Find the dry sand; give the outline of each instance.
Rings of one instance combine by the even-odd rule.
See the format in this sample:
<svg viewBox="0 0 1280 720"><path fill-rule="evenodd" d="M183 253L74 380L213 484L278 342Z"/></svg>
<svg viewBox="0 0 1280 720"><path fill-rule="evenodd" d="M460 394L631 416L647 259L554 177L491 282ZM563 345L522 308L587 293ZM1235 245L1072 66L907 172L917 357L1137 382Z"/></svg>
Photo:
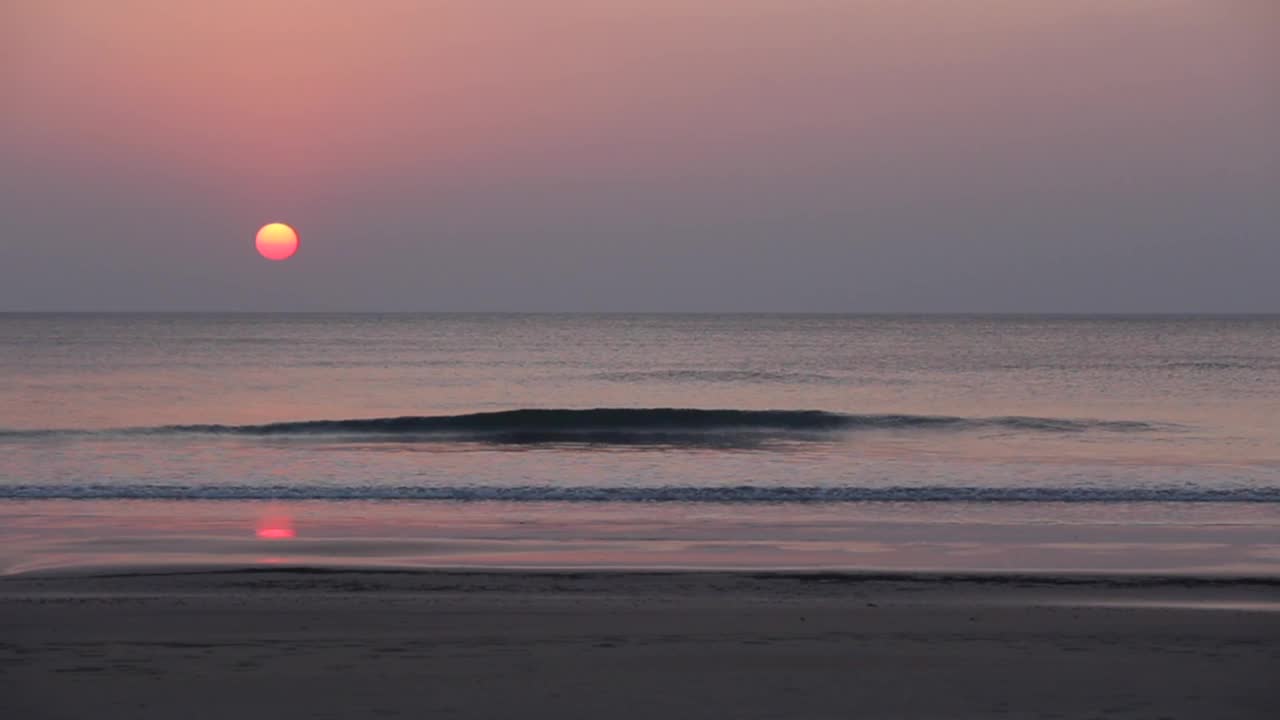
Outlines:
<svg viewBox="0 0 1280 720"><path fill-rule="evenodd" d="M0 577L0 718L153 718L174 719L450 717L653 718L1275 718L1280 700L1280 582L1136 578L876 576L715 573L540 573L280 570Z"/></svg>

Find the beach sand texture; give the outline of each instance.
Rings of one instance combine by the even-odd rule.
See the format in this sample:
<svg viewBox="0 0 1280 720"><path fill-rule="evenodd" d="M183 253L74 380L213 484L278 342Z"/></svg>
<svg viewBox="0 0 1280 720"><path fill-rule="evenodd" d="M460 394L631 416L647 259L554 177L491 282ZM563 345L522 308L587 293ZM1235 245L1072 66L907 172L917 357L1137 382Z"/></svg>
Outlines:
<svg viewBox="0 0 1280 720"><path fill-rule="evenodd" d="M0 718L348 718L353 717L744 718L1272 718L1280 702L1280 587L1276 581L1133 577L862 575L855 574L388 572L284 569L17 576L0 579Z"/></svg>

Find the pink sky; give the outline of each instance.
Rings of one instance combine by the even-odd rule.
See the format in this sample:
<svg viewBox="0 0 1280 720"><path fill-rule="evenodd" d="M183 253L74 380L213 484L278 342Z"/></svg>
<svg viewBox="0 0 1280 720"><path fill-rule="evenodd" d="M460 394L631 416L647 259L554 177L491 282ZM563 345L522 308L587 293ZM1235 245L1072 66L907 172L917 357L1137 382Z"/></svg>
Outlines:
<svg viewBox="0 0 1280 720"><path fill-rule="evenodd" d="M111 244L123 252L179 264L197 251L138 236L147 205L162 222L210 227L198 245L277 219L292 222L332 256L289 296L336 288L314 307L356 302L359 288L341 286L340 269L353 263L401 288L374 304L421 309L440 307L442 296L415 297L394 264L440 258L440 247L424 248L404 238L476 237L507 257L530 241L577 273L618 272L635 258L624 247L588 267L567 235L589 235L609 226L651 230L684 242L656 240L680 270L668 277L690 310L707 305L708 257L761 250L734 239L753 212L779 224L800 217L791 240L814 251L813 273L771 250L759 257L791 283L852 258L838 238L861 235L943 249L957 221L989 268L984 242L1022 250L1003 211L1010 205L1040 207L1032 225L1063 215L1086 221L1077 234L1087 243L1113 229L1138 252L1167 241L1181 263L1200 264L1204 238L1164 239L1169 227L1139 228L1165 199L1223 210L1224 197L1250 200L1230 214L1244 224L1225 233L1244 244L1273 226L1265 196L1280 175L1275 129L1280 122L1280 13L1267 0L1159 0L858 2L831 0L449 2L232 0L208 4L152 0L11 0L2 11L5 119L0 120L0 182L20 188L12 227L0 226L0 257L19 267L14 236L49 231L48 242ZM106 271L100 298L121 306L163 304L171 293L158 284L151 297L136 294L137 270ZM535 280L496 304L556 309L572 299ZM858 310L860 299L841 290L834 275L800 305ZM363 241L402 261L383 268L342 247L356 228L372 228ZM207 282L178 305L227 307L225 291ZM17 274L41 276L66 258L28 251ZM579 287L583 310L607 307L607 282ZM1069 235L1034 253L1033 273L1051 267ZM448 263L479 269L487 258L446 246ZM37 288L24 282L21 295L0 293L0 308L29 305ZM666 301L636 288L620 305L639 310ZM937 216L920 227L894 220L905 210ZM751 289L730 285L732 305L748 308ZM956 297L978 309L990 299L969 288ZM1156 293L1114 301L1158 305L1170 299ZM218 272L235 273L231 255L207 258ZM102 205L131 208L124 219L103 217ZM1280 309L1280 294L1249 300ZM424 216L423 196L445 206ZM498 271L510 287L514 270Z"/></svg>

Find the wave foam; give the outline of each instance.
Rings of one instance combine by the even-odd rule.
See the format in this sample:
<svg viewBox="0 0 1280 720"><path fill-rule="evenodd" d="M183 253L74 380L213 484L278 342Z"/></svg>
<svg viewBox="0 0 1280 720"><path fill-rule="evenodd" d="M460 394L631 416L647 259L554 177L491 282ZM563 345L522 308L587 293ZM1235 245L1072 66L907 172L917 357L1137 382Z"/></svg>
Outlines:
<svg viewBox="0 0 1280 720"><path fill-rule="evenodd" d="M463 502L678 503L805 504L843 502L941 503L1280 503L1280 487L1233 488L1133 487L1116 488L895 486L891 487L738 485L734 486L560 486L546 485L496 486L202 485L98 483L70 485L0 485L0 499L57 499L250 500L360 500L459 501Z"/></svg>

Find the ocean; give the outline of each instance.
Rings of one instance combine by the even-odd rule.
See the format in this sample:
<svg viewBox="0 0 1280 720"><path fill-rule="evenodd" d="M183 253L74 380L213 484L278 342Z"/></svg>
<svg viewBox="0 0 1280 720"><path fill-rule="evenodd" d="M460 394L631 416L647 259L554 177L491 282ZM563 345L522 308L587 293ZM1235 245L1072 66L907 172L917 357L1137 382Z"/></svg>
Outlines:
<svg viewBox="0 0 1280 720"><path fill-rule="evenodd" d="M1280 316L1015 316L395 314L0 314L0 573L81 567L256 564L457 567L776 568L963 572L1031 570L1275 575L1280 569Z"/></svg>

